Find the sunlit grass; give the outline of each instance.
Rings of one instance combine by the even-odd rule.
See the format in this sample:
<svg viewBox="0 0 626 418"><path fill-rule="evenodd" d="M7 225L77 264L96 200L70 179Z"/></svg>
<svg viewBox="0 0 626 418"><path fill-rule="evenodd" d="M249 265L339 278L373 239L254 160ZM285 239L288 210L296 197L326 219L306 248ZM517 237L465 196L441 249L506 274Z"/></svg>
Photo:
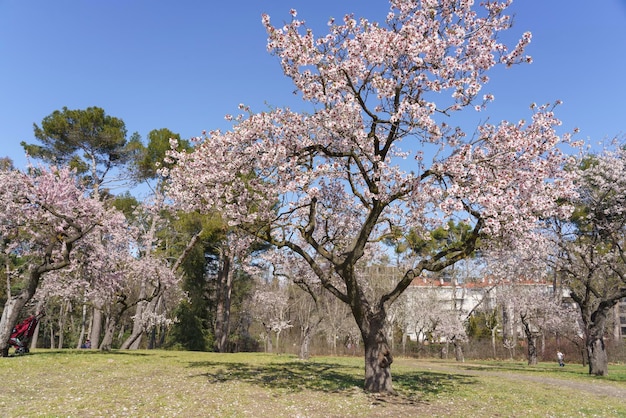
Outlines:
<svg viewBox="0 0 626 418"><path fill-rule="evenodd" d="M529 367L521 363L503 362L457 363L450 361L426 361L404 358L396 359L392 367L397 396L375 396L362 392L363 359L348 357L318 357L302 362L293 356L255 353L228 354L161 351L133 351L39 350L27 356L0 359L0 371L4 381L0 396L0 416L68 416L72 417L103 416L268 417L463 416L626 416L626 404L620 397L576 391L564 383L555 386L554 379L572 384L608 385L625 390L626 366L611 366L609 378L596 378L586 375L582 365L569 365L563 368L547 363Z"/></svg>

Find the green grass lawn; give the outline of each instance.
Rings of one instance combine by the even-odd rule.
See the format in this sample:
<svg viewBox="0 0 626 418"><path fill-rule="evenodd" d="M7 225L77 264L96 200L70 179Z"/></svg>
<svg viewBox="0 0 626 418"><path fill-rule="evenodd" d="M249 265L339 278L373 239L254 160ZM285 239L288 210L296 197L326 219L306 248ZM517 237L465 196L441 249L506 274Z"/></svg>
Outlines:
<svg viewBox="0 0 626 418"><path fill-rule="evenodd" d="M0 359L0 371L3 377L0 392L0 417L86 417L90 416L119 417L391 417L407 416L506 417L569 417L573 416L626 417L626 386L626 365L610 365L610 376L602 378L589 376L581 365L569 365L560 369L557 364L545 363L530 367L518 362L491 362L457 363L453 361L432 361L398 358L391 367L398 396L369 395L361 390L363 378L363 359L347 357L317 357L305 362L291 356L254 353L227 354L165 351L122 351L102 352L87 350L38 350L28 355Z"/></svg>

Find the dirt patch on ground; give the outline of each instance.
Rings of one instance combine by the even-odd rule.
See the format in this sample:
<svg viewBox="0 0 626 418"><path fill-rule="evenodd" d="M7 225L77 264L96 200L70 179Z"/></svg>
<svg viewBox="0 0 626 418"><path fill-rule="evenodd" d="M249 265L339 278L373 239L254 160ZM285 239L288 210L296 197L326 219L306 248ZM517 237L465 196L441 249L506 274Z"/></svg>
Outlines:
<svg viewBox="0 0 626 418"><path fill-rule="evenodd" d="M586 392L593 395L614 397L621 399L626 399L626 387L594 380L584 381L577 381L569 379L563 379L525 374L512 371L505 371L482 369L475 368L471 366L448 366L444 364L433 363L428 365L431 370L445 372L460 373L472 376L488 376L502 378L515 381L528 381L546 385L558 387L562 389L572 389L573 391Z"/></svg>

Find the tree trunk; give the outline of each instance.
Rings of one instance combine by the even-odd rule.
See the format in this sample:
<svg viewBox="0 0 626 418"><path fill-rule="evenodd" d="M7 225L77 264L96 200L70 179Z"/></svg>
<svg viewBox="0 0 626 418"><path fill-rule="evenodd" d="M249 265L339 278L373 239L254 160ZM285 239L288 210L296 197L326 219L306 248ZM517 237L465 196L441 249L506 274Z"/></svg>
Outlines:
<svg viewBox="0 0 626 418"><path fill-rule="evenodd" d="M602 301L599 305L589 316L584 316L583 319L586 327L585 342L589 364L589 374L600 376L608 376L608 358L604 341L604 337L608 315L610 314L614 304L612 301Z"/></svg>
<svg viewBox="0 0 626 418"><path fill-rule="evenodd" d="M137 305L136 316L133 322L133 326L131 334L122 344L119 349L130 349L135 350L139 349L142 337L145 331L142 322L141 318L138 318L137 315L142 316L144 312L148 312L150 309L150 304L144 301L140 301Z"/></svg>
<svg viewBox="0 0 626 418"><path fill-rule="evenodd" d="M364 343L365 355L365 378L364 387L365 391L372 393L394 393L392 385L391 366L393 359L389 346L386 339L384 327L385 319L384 311L377 314L370 314L364 324L357 320L361 331Z"/></svg>
<svg viewBox="0 0 626 418"><path fill-rule="evenodd" d="M50 328L50 348L52 349L56 348L56 344L54 331L54 327L52 325L48 328ZM52 322L49 323L52 324Z"/></svg>
<svg viewBox="0 0 626 418"><path fill-rule="evenodd" d="M105 332L99 348L104 351L109 351L112 347L113 338L115 330L118 327L125 312L134 305L126 305L126 296L121 296L116 302L111 304L105 323Z"/></svg>
<svg viewBox="0 0 626 418"><path fill-rule="evenodd" d="M530 323L524 315L521 315L521 321L523 325L527 341L528 350L527 355L528 365L537 365L537 332L534 332Z"/></svg>
<svg viewBox="0 0 626 418"><path fill-rule="evenodd" d="M33 350L37 348L41 321L44 315L40 315L40 317L34 330L30 344L30 350ZM38 314L39 315L42 311L44 307L44 302L40 300L37 305L36 310L36 314Z"/></svg>
<svg viewBox="0 0 626 418"><path fill-rule="evenodd" d="M266 352L268 353L272 353L273 351L273 346L271 337L271 333L266 332Z"/></svg>
<svg viewBox="0 0 626 418"><path fill-rule="evenodd" d="M92 348L98 348L100 345L100 336L102 329L102 312L101 307L94 307L93 310L91 328L91 333L90 338Z"/></svg>
<svg viewBox="0 0 626 418"><path fill-rule="evenodd" d="M138 296L136 305L132 331L130 336L121 346L122 349L131 349L135 350L139 348L141 343L142 337L144 333L144 313L150 311L149 302L153 300L154 296L148 300L146 279L143 278L140 285L140 291Z"/></svg>
<svg viewBox="0 0 626 418"><path fill-rule="evenodd" d="M403 332L402 337L402 355L405 356L406 356L406 345L408 336L406 332Z"/></svg>
<svg viewBox="0 0 626 418"><path fill-rule="evenodd" d="M133 333L124 341L120 347L120 349L130 349L134 350L139 349L138 341L139 343L144 333L143 329L140 329L137 333L133 329Z"/></svg>
<svg viewBox="0 0 626 418"><path fill-rule="evenodd" d="M302 339L300 347L299 356L300 360L308 360L310 357L310 345L312 330L313 327L309 324L305 325L307 326L303 326L302 333Z"/></svg>
<svg viewBox="0 0 626 418"><path fill-rule="evenodd" d="M83 340L86 332L86 328L87 308L87 304L83 301L82 307L81 322L79 336L77 340L77 344L76 349L80 349L83 344Z"/></svg>
<svg viewBox="0 0 626 418"><path fill-rule="evenodd" d="M267 353L271 353L273 352L273 348L271 336L271 331L272 333L271 327L267 325L264 323L261 324L263 325L265 332L265 352Z"/></svg>
<svg viewBox="0 0 626 418"><path fill-rule="evenodd" d="M20 291L15 296L11 296L10 288L7 288L7 292L8 298L4 306L0 320L0 357L7 357L9 352L9 344L10 336L16 324L21 311L28 301L30 301L34 295L41 276L40 268L36 268L28 271L28 277L27 286Z"/></svg>
<svg viewBox="0 0 626 418"><path fill-rule="evenodd" d="M455 339L454 338L453 343L455 354L455 360L458 362L464 362L464 357L462 345Z"/></svg>
<svg viewBox="0 0 626 418"><path fill-rule="evenodd" d="M103 351L110 351L112 347L113 336L117 322L113 317L115 315L108 315L105 325L105 332L101 343L99 349Z"/></svg>
<svg viewBox="0 0 626 418"><path fill-rule="evenodd" d="M608 357L607 355L603 337L595 335L590 335L587 339L587 343L586 343L589 362L589 374L600 376L608 376Z"/></svg>
<svg viewBox="0 0 626 418"><path fill-rule="evenodd" d="M440 352L440 359L447 359L448 355L448 343L447 343L441 347Z"/></svg>
<svg viewBox="0 0 626 418"><path fill-rule="evenodd" d="M527 336L528 350L528 365L536 365L537 363L537 336L534 334L530 336Z"/></svg>
<svg viewBox="0 0 626 418"><path fill-rule="evenodd" d="M121 348L135 350L139 349L144 332L143 319L143 313L148 310L148 302L144 300L140 300L136 306L136 311L131 336L123 343ZM139 297L140 299L145 298L145 290Z"/></svg>
<svg viewBox="0 0 626 418"><path fill-rule="evenodd" d="M33 334L30 343L30 350L33 350L37 348L38 343L38 339L41 321L38 321L33 332Z"/></svg>
<svg viewBox="0 0 626 418"><path fill-rule="evenodd" d="M133 326L133 330L131 334L122 344L120 349L139 349L139 343L146 330L143 325L142 321L134 321ZM159 305L162 300L162 294L160 293L155 297L148 301L144 301L143 306L140 310L143 312L156 314L158 310ZM138 323L140 326L136 327ZM140 309L138 306L138 310Z"/></svg>
<svg viewBox="0 0 626 418"><path fill-rule="evenodd" d="M302 339L300 347L300 353L299 358L307 361L310 357L310 344L312 336L316 330L323 320L323 316L317 316L317 321L311 321L310 318L306 325L301 327L301 331Z"/></svg>
<svg viewBox="0 0 626 418"><path fill-rule="evenodd" d="M27 291L25 290L19 292L17 296L11 298L5 303L0 320L0 356L5 357L9 356L9 342L10 336L17 322L20 313L22 309L26 304L30 298Z"/></svg>
<svg viewBox="0 0 626 418"><path fill-rule="evenodd" d="M513 322L512 318L515 315L511 312L512 308L506 304L502 308L502 336L503 340L513 340L515 334Z"/></svg>
<svg viewBox="0 0 626 418"><path fill-rule="evenodd" d="M233 283L230 258L228 255L223 255L221 264L217 279L217 303L216 312L215 335L215 350L222 353L228 351L228 340L230 329L230 321L231 299Z"/></svg>
<svg viewBox="0 0 626 418"><path fill-rule="evenodd" d="M282 329L278 329L276 332L276 338L275 342L276 352L278 354L280 354L280 350L279 346L280 340L280 335L282 331Z"/></svg>
<svg viewBox="0 0 626 418"><path fill-rule="evenodd" d="M61 303L58 322L59 330L59 336L58 347L59 349L63 348L64 343L65 327L65 322L68 309L67 308L67 303L66 301L62 301Z"/></svg>

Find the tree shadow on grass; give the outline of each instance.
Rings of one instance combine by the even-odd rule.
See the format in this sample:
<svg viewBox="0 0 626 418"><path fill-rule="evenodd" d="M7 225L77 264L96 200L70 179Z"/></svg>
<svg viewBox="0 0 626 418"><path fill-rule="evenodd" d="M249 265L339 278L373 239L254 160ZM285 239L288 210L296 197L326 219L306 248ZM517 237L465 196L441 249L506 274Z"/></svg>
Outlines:
<svg viewBox="0 0 626 418"><path fill-rule="evenodd" d="M191 362L188 367L208 369L208 371L192 377L204 376L212 383L235 381L245 382L269 389L279 389L295 392L310 390L331 393L345 393L354 391L355 389L362 390L364 377L362 367L350 366L325 362L305 362L296 361L277 364L268 363L259 365L237 362ZM395 373L393 377L394 387L399 397L412 402L422 398L428 398L453 392L460 385L472 384L477 382L476 378L466 375L432 372L417 371Z"/></svg>
<svg viewBox="0 0 626 418"><path fill-rule="evenodd" d="M293 391L300 391L305 389L329 392L340 392L357 386L362 386L362 380L357 377L354 370L348 366L328 363L288 362L276 364L269 363L259 365L237 362L192 362L189 367L195 367L209 369L209 371L201 374L213 383L233 381L240 381L274 389L285 389Z"/></svg>
<svg viewBox="0 0 626 418"><path fill-rule="evenodd" d="M83 355L87 356L92 355L117 355L133 357L144 357L151 356L152 354L140 352L133 350L109 350L87 349L78 349L72 348L70 349L37 349L37 351L32 351L26 354L19 356L35 356L39 355L44 356L52 356L61 355L63 356L74 355L78 356Z"/></svg>

